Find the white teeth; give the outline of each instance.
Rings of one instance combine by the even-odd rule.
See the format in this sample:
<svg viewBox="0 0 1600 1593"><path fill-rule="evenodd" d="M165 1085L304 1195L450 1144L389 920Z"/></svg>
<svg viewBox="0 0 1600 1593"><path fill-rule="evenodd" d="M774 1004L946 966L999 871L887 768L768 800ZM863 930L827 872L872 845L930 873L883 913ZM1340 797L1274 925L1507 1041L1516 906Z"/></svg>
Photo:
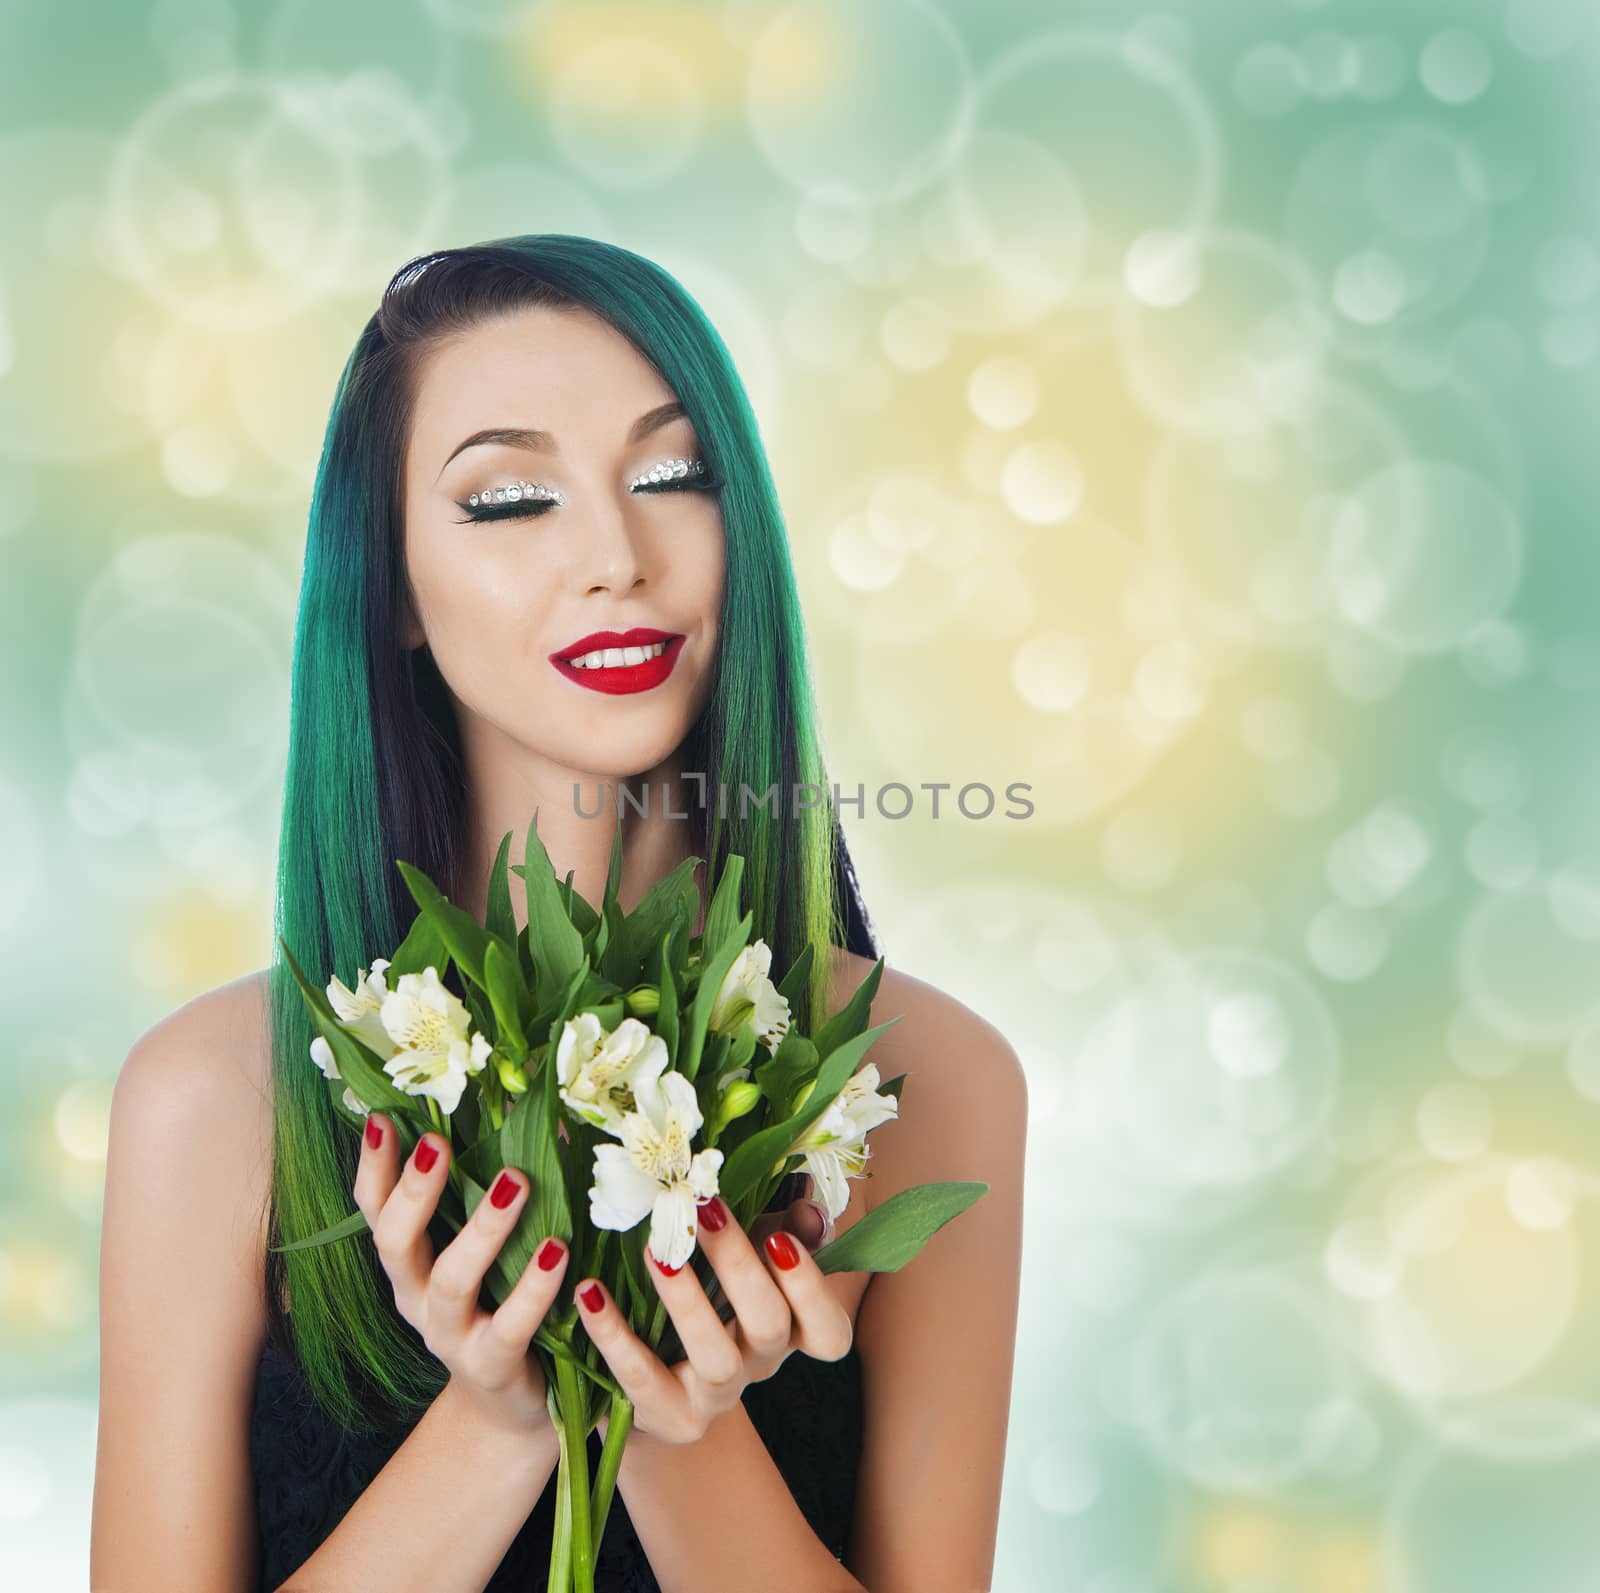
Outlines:
<svg viewBox="0 0 1600 1593"><path fill-rule="evenodd" d="M660 656L665 650L667 644L663 642L641 647L637 646L620 649L614 648L599 650L570 659L568 663L577 668L611 668L636 665L650 658Z"/></svg>

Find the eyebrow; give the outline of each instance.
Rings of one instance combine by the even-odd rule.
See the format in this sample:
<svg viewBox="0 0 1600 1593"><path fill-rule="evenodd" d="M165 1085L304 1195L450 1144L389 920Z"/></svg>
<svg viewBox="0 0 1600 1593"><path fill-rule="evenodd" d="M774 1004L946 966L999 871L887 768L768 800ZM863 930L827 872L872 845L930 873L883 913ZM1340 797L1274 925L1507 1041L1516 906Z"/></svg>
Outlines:
<svg viewBox="0 0 1600 1593"><path fill-rule="evenodd" d="M558 453L559 449L553 434L536 428L497 426L475 432L460 442L447 458L439 474L461 453L472 447L493 444L507 445L540 452ZM678 418L686 418L686 408L680 401L674 400L642 414L630 428L627 440L631 445Z"/></svg>

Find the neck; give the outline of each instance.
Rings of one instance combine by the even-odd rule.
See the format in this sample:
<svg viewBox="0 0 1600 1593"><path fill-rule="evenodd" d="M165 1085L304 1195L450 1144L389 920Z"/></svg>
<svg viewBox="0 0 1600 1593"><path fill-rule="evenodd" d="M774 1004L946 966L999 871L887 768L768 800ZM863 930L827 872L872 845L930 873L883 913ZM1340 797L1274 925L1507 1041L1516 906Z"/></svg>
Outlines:
<svg viewBox="0 0 1600 1593"><path fill-rule="evenodd" d="M681 746L653 769L628 777L597 775L564 768L517 748L517 757L482 760L474 771L469 754L469 805L460 906L485 921L490 871L503 836L511 831L509 862L522 863L528 826L537 812L537 832L560 882L572 872L574 889L596 908L602 900L619 813L622 821L622 864L618 896L623 912L631 911L652 885L690 856L702 856L702 782L686 780ZM526 898L517 876L511 876L511 902L519 931L526 925ZM695 873L704 896L706 886L703 864Z"/></svg>

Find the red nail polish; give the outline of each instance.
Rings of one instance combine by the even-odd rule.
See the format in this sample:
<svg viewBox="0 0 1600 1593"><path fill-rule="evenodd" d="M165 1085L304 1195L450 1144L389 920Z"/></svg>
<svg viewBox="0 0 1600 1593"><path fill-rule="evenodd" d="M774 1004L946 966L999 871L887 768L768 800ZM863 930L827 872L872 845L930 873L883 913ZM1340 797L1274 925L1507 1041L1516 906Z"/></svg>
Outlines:
<svg viewBox="0 0 1600 1593"><path fill-rule="evenodd" d="M369 1148L377 1149L381 1146L383 1139L383 1131L381 1123L369 1116L365 1126L365 1139Z"/></svg>
<svg viewBox="0 0 1600 1593"><path fill-rule="evenodd" d="M551 1271L561 1262L564 1247L554 1238L547 1238L536 1254L536 1260L540 1270Z"/></svg>
<svg viewBox="0 0 1600 1593"><path fill-rule="evenodd" d="M714 1196L697 1207L699 1222L709 1230L715 1232L722 1230L728 1219L727 1209L718 1196Z"/></svg>
<svg viewBox="0 0 1600 1593"><path fill-rule="evenodd" d="M591 1284L579 1291L579 1297L584 1306L592 1312L598 1312L604 1304L604 1296L598 1284Z"/></svg>
<svg viewBox="0 0 1600 1593"><path fill-rule="evenodd" d="M518 1187L516 1181L507 1173L502 1170L490 1193L491 1204L498 1209L503 1209L515 1199Z"/></svg>
<svg viewBox="0 0 1600 1593"><path fill-rule="evenodd" d="M667 1265L659 1260L647 1246L646 1252L649 1256L652 1263L663 1273L668 1276L675 1276L682 1270L681 1266L677 1267Z"/></svg>
<svg viewBox="0 0 1600 1593"><path fill-rule="evenodd" d="M784 1270L790 1270L798 1264L799 1254L794 1241L788 1233L780 1230L769 1234L765 1242L769 1254L777 1265Z"/></svg>
<svg viewBox="0 0 1600 1593"><path fill-rule="evenodd" d="M414 1162L419 1171L425 1173L429 1171L437 1160L440 1153L436 1143L426 1138L419 1141L414 1154Z"/></svg>

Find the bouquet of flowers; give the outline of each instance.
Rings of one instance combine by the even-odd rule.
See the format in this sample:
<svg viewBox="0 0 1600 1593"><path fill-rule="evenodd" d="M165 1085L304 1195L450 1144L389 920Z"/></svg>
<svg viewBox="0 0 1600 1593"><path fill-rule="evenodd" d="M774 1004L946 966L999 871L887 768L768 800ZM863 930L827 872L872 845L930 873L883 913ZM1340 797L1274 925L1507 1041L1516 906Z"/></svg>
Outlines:
<svg viewBox="0 0 1600 1593"><path fill-rule="evenodd" d="M684 1354L644 1262L644 1244L669 1268L691 1263L724 1322L734 1314L696 1243L695 1205L717 1193L747 1231L789 1172L808 1170L832 1221L848 1205L847 1178L864 1174L867 1131L897 1114L904 1074L884 1084L863 1054L893 1022L865 1027L884 964L880 958L848 1003L807 1037L791 1021L791 1004L805 988L818 947L807 945L776 985L770 978L771 951L739 908L744 859L730 856L697 937L689 934L702 905L692 857L654 885L630 915L620 912L621 830L615 835L603 900L598 910L556 876L533 821L522 864L508 870L509 831L492 868L484 924L450 902L418 868L397 863L420 911L401 945L346 987L336 976L319 989L283 947L318 1031L310 1049L338 1113L358 1133L372 1108L392 1117L408 1156L423 1132L439 1131L453 1146L448 1180L435 1218L458 1233L503 1167L516 1167L530 1178L530 1197L485 1282L499 1304L547 1234L568 1242L575 1275L601 1278L641 1339L671 1364ZM550 1593L593 1593L593 1564L631 1424L632 1404L606 1370L570 1299L552 1308L534 1338L561 1447ZM926 1183L900 1192L814 1253L822 1271L896 1271L935 1233L988 1190L985 1182ZM279 1247L286 1250L337 1242L368 1230L359 1210L322 1232ZM587 1437L604 1412L609 1420L596 1478L589 1487ZM507 872L520 874L527 894L527 929L516 930ZM672 1145L676 1156L635 1157L636 1148ZM452 966L459 972L460 996L442 982Z"/></svg>

